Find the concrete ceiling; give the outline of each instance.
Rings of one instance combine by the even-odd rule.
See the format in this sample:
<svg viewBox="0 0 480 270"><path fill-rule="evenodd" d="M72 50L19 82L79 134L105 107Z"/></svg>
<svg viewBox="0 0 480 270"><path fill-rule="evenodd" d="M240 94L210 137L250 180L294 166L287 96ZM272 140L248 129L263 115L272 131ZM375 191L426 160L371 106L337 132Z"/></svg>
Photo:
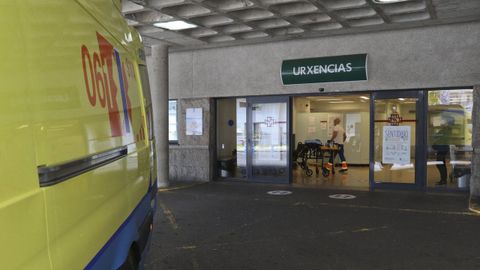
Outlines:
<svg viewBox="0 0 480 270"><path fill-rule="evenodd" d="M378 4L373 0L123 0L123 13L129 24L138 29L142 36L145 44L148 47L160 42L169 43L174 50L192 49L236 45L314 37L409 28L480 20L480 0L407 0L399 3L387 4ZM197 25L199 27L178 31L172 31L152 26L158 22L165 22L179 20Z"/></svg>

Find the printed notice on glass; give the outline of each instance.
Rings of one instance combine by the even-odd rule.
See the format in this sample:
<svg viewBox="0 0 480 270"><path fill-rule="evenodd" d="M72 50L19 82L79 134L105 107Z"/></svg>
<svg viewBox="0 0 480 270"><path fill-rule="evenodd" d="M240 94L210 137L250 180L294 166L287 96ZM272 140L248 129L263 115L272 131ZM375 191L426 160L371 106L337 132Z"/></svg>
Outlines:
<svg viewBox="0 0 480 270"><path fill-rule="evenodd" d="M187 108L186 111L186 135L202 135L203 133L203 125L202 108Z"/></svg>
<svg viewBox="0 0 480 270"><path fill-rule="evenodd" d="M411 128L410 126L383 126L383 145L382 162L385 164L399 164L401 165L410 164L410 160Z"/></svg>

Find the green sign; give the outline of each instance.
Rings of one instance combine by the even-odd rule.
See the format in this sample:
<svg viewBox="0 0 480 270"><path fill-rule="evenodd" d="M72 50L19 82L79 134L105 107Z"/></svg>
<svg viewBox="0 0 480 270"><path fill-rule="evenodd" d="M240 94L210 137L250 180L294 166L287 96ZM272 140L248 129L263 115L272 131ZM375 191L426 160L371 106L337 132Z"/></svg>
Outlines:
<svg viewBox="0 0 480 270"><path fill-rule="evenodd" d="M284 60L282 64L282 71L281 69L282 80L284 85L313 83L330 82L357 81L367 80L367 54L356 54L354 55L349 55L326 57L288 60Z"/></svg>

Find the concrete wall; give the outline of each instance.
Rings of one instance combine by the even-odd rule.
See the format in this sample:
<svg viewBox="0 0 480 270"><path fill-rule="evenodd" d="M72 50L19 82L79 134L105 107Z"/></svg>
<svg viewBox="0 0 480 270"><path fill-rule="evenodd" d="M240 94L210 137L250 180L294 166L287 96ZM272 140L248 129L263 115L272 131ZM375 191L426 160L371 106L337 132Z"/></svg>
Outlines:
<svg viewBox="0 0 480 270"><path fill-rule="evenodd" d="M170 52L170 98L181 98L262 95L306 93L318 92L319 87L325 88L325 92L343 91L406 89L413 89L475 85L480 83L480 22L382 32L309 39L234 47L219 48L184 52ZM290 59L329 56L368 53L368 81L362 82L313 84L292 86L282 86L280 72L282 60Z"/></svg>
<svg viewBox="0 0 480 270"><path fill-rule="evenodd" d="M212 99L178 99L178 114L177 118L178 124L178 145L170 145L170 154L169 158L170 166L170 181L211 181L213 177L214 154L215 132L215 113ZM186 135L186 108L203 108L203 135Z"/></svg>
<svg viewBox="0 0 480 270"><path fill-rule="evenodd" d="M170 146L170 180L196 180L207 181L213 178L215 139L215 117L212 97L236 97L243 96L318 93L318 88L324 88L325 92L439 88L480 85L480 22L472 22L459 24L382 32L296 40L282 42L178 52L169 52L169 77L170 99L179 99L179 145ZM291 59L354 54L368 53L368 81L360 82L312 84L289 86L282 86L280 71L282 60ZM185 135L185 107L200 105L204 110L204 135L197 138Z"/></svg>

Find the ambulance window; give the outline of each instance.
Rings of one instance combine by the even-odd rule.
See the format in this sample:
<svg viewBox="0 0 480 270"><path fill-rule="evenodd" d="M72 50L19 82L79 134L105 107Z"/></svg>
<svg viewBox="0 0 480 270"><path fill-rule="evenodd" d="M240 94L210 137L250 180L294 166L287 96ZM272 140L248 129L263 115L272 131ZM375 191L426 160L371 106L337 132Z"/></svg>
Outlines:
<svg viewBox="0 0 480 270"><path fill-rule="evenodd" d="M147 67L144 65L139 65L139 71L141 79L143 95L145 102L145 106L147 121L147 127L149 135L149 139L152 140L154 136L153 135L153 115L151 97Z"/></svg>

